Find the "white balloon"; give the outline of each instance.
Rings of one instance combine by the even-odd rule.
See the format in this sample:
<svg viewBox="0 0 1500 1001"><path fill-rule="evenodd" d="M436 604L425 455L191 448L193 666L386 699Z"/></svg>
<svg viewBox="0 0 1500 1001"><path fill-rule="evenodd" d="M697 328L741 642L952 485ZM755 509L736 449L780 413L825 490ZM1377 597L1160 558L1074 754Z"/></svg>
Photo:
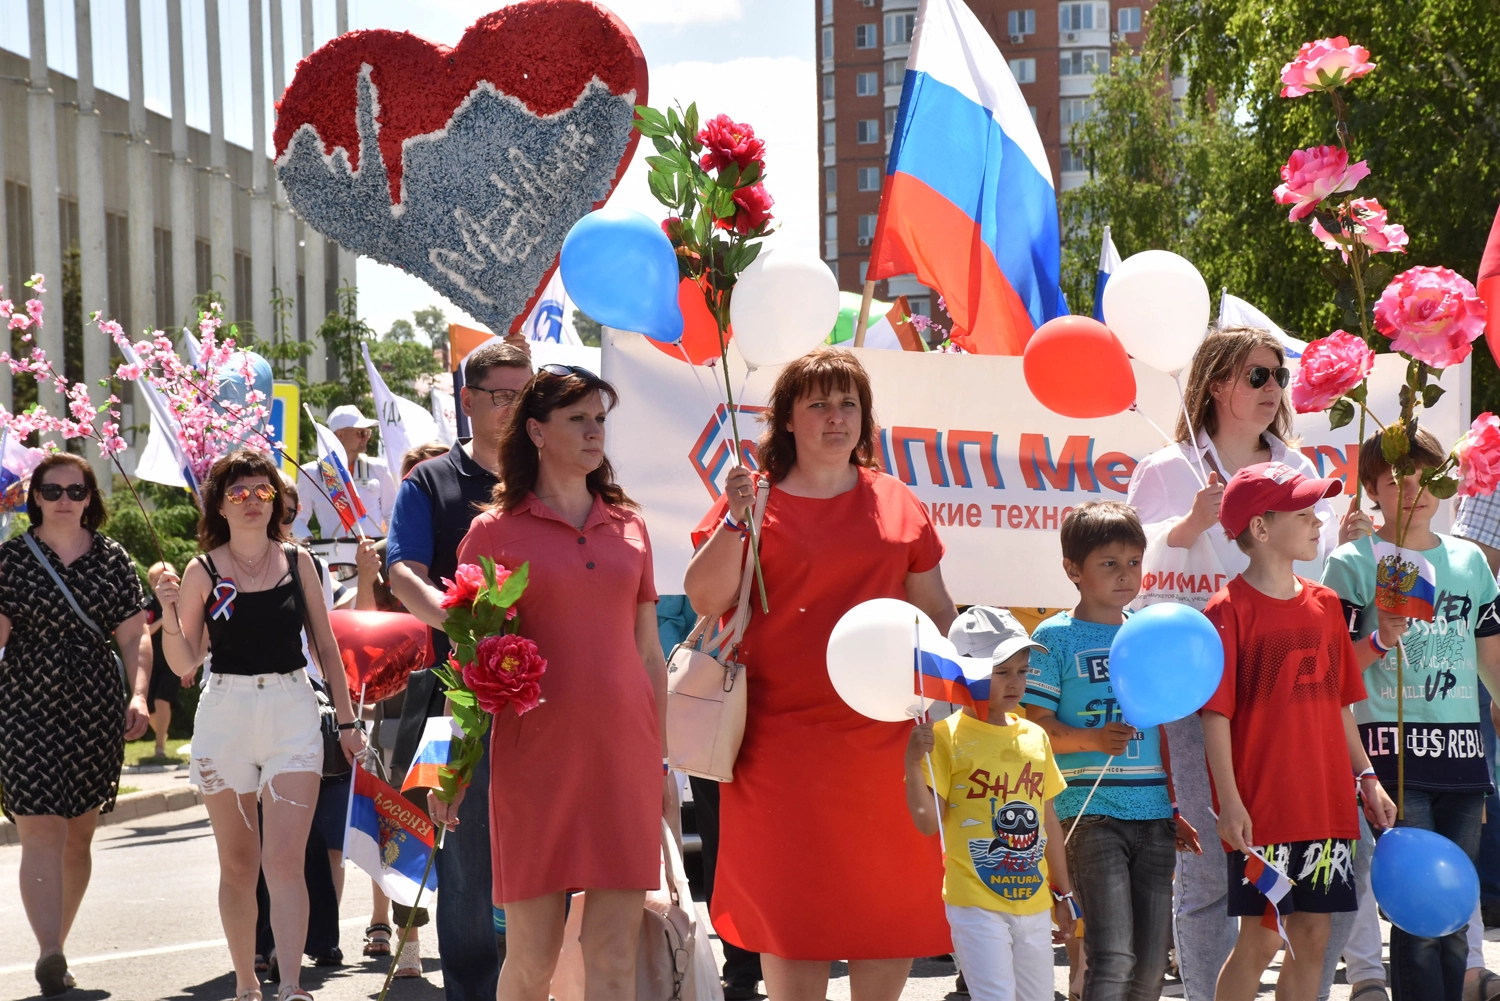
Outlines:
<svg viewBox="0 0 1500 1001"><path fill-rule="evenodd" d="M926 614L910 603L896 599L882 598L864 602L847 611L832 630L827 647L827 664L830 680L841 698L855 711L874 720L893 721L910 719L935 701L917 697L914 667L914 621L918 621L923 648L958 661L957 651Z"/></svg>
<svg viewBox="0 0 1500 1001"><path fill-rule="evenodd" d="M1104 321L1132 356L1160 371L1173 375L1187 366L1206 335L1210 312L1210 295L1205 280L1191 262L1177 254L1161 250L1148 250L1126 258L1110 277L1103 294Z"/></svg>
<svg viewBox="0 0 1500 1001"><path fill-rule="evenodd" d="M784 364L804 355L826 339L837 320L840 307L838 283L828 265L814 256L783 248L765 250L741 273L734 287L729 312L738 351L751 368Z"/></svg>

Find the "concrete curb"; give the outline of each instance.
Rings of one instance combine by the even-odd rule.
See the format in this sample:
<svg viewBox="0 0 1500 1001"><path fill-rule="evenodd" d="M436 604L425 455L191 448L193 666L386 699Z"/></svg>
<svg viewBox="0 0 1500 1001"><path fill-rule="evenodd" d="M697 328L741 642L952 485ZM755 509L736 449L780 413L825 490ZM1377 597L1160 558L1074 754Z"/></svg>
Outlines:
<svg viewBox="0 0 1500 1001"><path fill-rule="evenodd" d="M104 826L129 822L146 818L158 814L191 808L204 802L201 793L195 786L181 788L150 790L118 796L114 810L99 817L99 825ZM0 846L19 844L19 835L14 823L0 817Z"/></svg>

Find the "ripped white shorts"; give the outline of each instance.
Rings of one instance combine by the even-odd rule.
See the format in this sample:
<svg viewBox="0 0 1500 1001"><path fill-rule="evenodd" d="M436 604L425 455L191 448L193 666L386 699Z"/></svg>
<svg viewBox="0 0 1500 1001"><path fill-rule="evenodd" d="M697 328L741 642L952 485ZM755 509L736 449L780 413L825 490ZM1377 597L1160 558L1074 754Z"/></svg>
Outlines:
<svg viewBox="0 0 1500 1001"><path fill-rule="evenodd" d="M212 674L197 706L191 749L190 781L207 796L230 789L239 794L260 793L275 776L283 772L322 772L323 745L317 700L304 669L285 674L239 675Z"/></svg>

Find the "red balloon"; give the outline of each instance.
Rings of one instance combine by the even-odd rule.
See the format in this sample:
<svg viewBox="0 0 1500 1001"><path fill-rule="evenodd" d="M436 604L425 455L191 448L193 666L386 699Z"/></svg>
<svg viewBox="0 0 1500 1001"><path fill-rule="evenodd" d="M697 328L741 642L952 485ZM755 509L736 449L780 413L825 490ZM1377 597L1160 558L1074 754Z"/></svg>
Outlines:
<svg viewBox="0 0 1500 1001"><path fill-rule="evenodd" d="M684 320L684 332L680 343L668 344L647 338L654 347L678 360L684 360L684 350L694 366L720 359L721 354L716 322L708 306L702 287L692 279L683 278L679 284L678 301ZM725 344L733 337L732 327L725 332Z"/></svg>
<svg viewBox="0 0 1500 1001"><path fill-rule="evenodd" d="M1035 398L1054 413L1073 418L1095 418L1112 416L1127 410L1136 400L1136 382L1128 355L1118 338L1103 324L1089 317L1069 315L1055 318L1036 330L1024 348L1023 369L1026 383Z"/></svg>
<svg viewBox="0 0 1500 1001"><path fill-rule="evenodd" d="M332 631L339 646L352 700L360 700L362 691L366 706L382 701L405 690L410 672L423 668L433 657L431 634L427 626L409 613L336 609L330 613Z"/></svg>

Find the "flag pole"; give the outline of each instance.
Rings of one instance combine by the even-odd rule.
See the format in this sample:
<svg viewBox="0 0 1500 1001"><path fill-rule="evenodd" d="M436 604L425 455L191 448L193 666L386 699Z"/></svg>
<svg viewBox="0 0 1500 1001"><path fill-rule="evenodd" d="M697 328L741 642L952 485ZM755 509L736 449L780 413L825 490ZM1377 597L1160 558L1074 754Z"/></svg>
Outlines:
<svg viewBox="0 0 1500 1001"><path fill-rule="evenodd" d="M864 284L862 302L854 332L853 341L853 346L860 349L864 346L866 327L871 307L876 284L875 280L867 280Z"/></svg>
<svg viewBox="0 0 1500 1001"><path fill-rule="evenodd" d="M919 716L922 723L927 723L928 715L925 693L925 687L920 668L920 616L914 616L914 674L917 684L918 703L914 708L914 719ZM933 794L935 815L940 843L940 850L946 855L945 836L943 830L943 815L938 794L936 788L935 773L929 752L924 752L930 780L930 788ZM867 295L871 285L867 283Z"/></svg>
<svg viewBox="0 0 1500 1001"><path fill-rule="evenodd" d="M354 793L354 785L355 775L351 772L351 780L350 792L346 806L346 818L342 851L341 868L348 868L348 838L350 826L352 819L352 804ZM356 722L362 719L367 684L361 683L359 698L355 716ZM368 758L371 748L367 740L365 758ZM362 761L356 761L354 766L357 770L362 767Z"/></svg>

